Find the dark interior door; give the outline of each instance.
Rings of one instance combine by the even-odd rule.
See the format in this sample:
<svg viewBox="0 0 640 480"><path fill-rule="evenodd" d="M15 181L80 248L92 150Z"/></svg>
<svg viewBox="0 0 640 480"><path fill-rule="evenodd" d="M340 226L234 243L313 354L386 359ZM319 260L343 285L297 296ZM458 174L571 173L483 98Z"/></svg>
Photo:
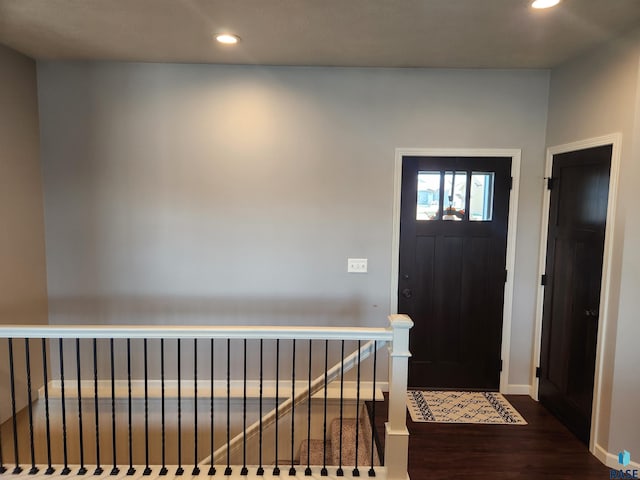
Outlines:
<svg viewBox="0 0 640 480"><path fill-rule="evenodd" d="M409 314L415 323L410 338L409 387L421 387L477 389L498 389L501 366L501 342L503 311L508 213L511 179L511 158L404 157L402 172L401 215L398 299L399 312Z"/></svg>
<svg viewBox="0 0 640 480"><path fill-rule="evenodd" d="M541 402L558 417L584 442L588 443L590 434L600 293L612 147L605 146L555 155L553 161L547 249L540 369L539 397Z"/></svg>

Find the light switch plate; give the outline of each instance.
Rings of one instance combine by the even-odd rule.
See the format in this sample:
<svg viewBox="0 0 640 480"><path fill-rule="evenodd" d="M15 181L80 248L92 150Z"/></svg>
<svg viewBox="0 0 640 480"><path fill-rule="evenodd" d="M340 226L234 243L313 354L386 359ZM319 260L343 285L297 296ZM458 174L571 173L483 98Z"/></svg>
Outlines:
<svg viewBox="0 0 640 480"><path fill-rule="evenodd" d="M367 264L368 262L366 258L348 258L348 264L347 273L367 273Z"/></svg>

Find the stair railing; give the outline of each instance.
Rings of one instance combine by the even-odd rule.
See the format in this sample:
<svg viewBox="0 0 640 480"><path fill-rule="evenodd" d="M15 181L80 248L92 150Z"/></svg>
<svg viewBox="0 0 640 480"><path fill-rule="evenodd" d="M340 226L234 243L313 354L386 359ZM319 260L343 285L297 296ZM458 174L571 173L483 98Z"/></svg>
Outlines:
<svg viewBox="0 0 640 480"><path fill-rule="evenodd" d="M226 456L229 449L232 453L242 448L243 443L259 435L260 428L265 429L274 424L276 419L288 415L294 407L306 403L309 397L323 391L326 383L327 385L351 370L360 362L365 360L373 353L375 348L380 348L383 344L379 344L375 341L369 341L356 351L338 362L332 367L313 379L310 385L296 392L294 396L289 397L233 438L230 442L219 447L213 454L213 464L220 464ZM210 455L200 462L200 466L212 464Z"/></svg>
<svg viewBox="0 0 640 480"><path fill-rule="evenodd" d="M360 363L373 354L373 399L376 387L376 358L379 346L387 344L389 352L389 412L385 430L385 466L374 468L373 444L369 475L398 480L407 479L408 435L406 424L406 394L409 330L413 324L406 315L391 315L388 328L224 326L0 326L0 473L21 473L26 465L28 474L68 475L72 474L108 477L116 475L134 476L138 471L144 476L182 475L186 473L183 463L194 466L191 475L234 475L260 477L265 474L261 443L258 469L247 464L247 441L271 426L275 427L276 450L274 475L279 475L277 439L288 432L278 431L278 419L288 414L293 420L296 407L324 390L325 439L327 385L340 377L340 406L342 410L344 375L357 366L358 399L360 383ZM263 346L268 342L275 344L275 398L280 397L280 342L292 342L291 373L291 392L284 401L263 415L263 392L267 383L263 375ZM247 426L247 367L248 341L259 344L260 366L259 390L260 394L259 421ZM210 406L209 457L200 462L198 400L208 399ZM231 391L242 382L242 432L231 436ZM312 345L325 344L323 373L312 379ZM168 465L169 423L177 422L177 457ZM335 366L327 368L329 341L341 343L342 358ZM243 378L232 378L232 349L242 353ZM213 422L226 419L226 443L214 450L214 434L220 430ZM320 476L340 477L345 475L341 451L339 468L327 468L325 454ZM157 450L161 451L161 461L151 463L150 456L158 453L149 447L154 435L149 430L159 421ZM291 443L289 475L298 475L293 460L295 425L291 420ZM225 361L220 351L226 354L226 377L213 379L221 368L213 362ZM209 346L210 364L198 356L198 344ZM345 340L357 342L359 349L348 355L344 355ZM303 388L296 387L296 364L307 380ZM231 464L231 453L242 448L242 465ZM183 434L184 416L194 419L193 431ZM185 462L183 440L193 434L193 440ZM132 408L134 396L145 407L135 415ZM311 431L311 406L309 402L307 413L307 439ZM166 361L168 351L175 348L176 364ZM193 373L185 376L184 361L192 361ZM213 411L219 401L226 403L226 412ZM169 405L177 402L177 416L167 413ZM134 458L134 451L139 451L144 440L143 456ZM193 401L193 413L186 410L186 401ZM160 372L160 379L151 379L151 370ZM211 374L201 374L204 362L210 370ZM150 407L152 401L160 402L158 410ZM360 476L357 461L352 476ZM9 470L5 464L10 457L13 464ZM313 474L308 464L304 476ZM226 468L215 469L226 459ZM39 391L42 400L34 403ZM125 411L118 410L123 402L126 406ZM296 355L296 341L301 350ZM61 455L54 459L53 450ZM356 432L356 459L358 445Z"/></svg>

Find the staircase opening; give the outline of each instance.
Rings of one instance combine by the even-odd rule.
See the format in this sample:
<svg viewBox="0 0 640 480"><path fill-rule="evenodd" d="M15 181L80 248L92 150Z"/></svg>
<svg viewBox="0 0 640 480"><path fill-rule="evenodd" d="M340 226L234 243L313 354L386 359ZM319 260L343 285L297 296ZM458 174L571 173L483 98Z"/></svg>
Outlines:
<svg viewBox="0 0 640 480"><path fill-rule="evenodd" d="M406 448L400 466L383 466L365 402L381 398L380 364L389 363L391 376L399 379L403 408L406 389L406 366L397 374L398 358L406 363L406 347L398 348L408 337L409 317L398 316L388 329L313 329L298 327L263 327L249 333L241 327L187 327L178 332L170 327L0 327L0 355L7 359L8 371L0 371L0 473L27 473L115 475L121 472L130 475L234 474L260 476L266 474L341 476L380 475L392 478L406 471ZM406 439L404 417L395 432L399 448ZM380 363L378 356L392 353Z"/></svg>

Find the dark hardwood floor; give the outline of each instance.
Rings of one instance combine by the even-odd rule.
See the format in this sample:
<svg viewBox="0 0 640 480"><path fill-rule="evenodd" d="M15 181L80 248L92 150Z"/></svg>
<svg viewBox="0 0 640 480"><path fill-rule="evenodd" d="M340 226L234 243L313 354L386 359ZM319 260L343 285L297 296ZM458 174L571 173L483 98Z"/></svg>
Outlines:
<svg viewBox="0 0 640 480"><path fill-rule="evenodd" d="M529 396L505 396L528 422L527 426L426 423L414 423L407 414L407 423L410 434L409 449L409 474L412 480L425 479L433 480L458 478L471 479L570 479L601 480L609 478L610 470L589 453L588 449L547 410ZM378 402L376 406L376 429L380 439L384 440L384 423L387 417L386 403Z"/></svg>

